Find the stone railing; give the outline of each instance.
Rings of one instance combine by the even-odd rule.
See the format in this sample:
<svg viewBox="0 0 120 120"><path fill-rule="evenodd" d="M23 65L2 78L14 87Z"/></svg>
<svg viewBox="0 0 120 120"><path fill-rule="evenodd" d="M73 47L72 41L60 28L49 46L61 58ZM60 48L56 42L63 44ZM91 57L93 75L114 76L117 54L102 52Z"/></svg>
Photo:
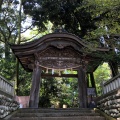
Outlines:
<svg viewBox="0 0 120 120"><path fill-rule="evenodd" d="M118 75L108 81L102 83L101 86L102 84L103 94L106 94L110 92L119 88L120 88L120 74L118 74Z"/></svg>
<svg viewBox="0 0 120 120"><path fill-rule="evenodd" d="M6 79L1 76L0 77L0 94L7 96L11 98L15 97L14 96L14 91L15 93L14 88L14 87L12 83L8 82Z"/></svg>
<svg viewBox="0 0 120 120"><path fill-rule="evenodd" d="M12 112L18 109L19 107L19 103L14 100L15 96L14 92L15 92L13 84L12 84L6 80L6 79L1 76L0 77L0 118L2 118L2 119L8 115Z"/></svg>
<svg viewBox="0 0 120 120"><path fill-rule="evenodd" d="M99 97L98 96L97 103L97 107L102 111L110 116L114 118L116 118L116 120L119 120L120 118L120 74L115 77L106 82L102 85L103 89L103 95Z"/></svg>

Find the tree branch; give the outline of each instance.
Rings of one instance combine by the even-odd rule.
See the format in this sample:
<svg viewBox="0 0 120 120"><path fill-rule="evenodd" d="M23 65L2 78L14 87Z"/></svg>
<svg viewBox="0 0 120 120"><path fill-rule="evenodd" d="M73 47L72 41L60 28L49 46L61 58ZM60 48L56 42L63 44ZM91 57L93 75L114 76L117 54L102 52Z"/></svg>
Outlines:
<svg viewBox="0 0 120 120"><path fill-rule="evenodd" d="M23 42L27 42L32 39L39 35L41 33L39 33L29 39L27 39L23 41L20 42L22 43Z"/></svg>

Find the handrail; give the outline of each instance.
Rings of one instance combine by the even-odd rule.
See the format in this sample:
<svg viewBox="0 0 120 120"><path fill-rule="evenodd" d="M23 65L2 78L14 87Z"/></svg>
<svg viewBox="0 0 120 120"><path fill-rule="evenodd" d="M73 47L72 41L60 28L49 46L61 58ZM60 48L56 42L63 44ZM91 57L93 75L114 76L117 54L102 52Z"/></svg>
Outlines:
<svg viewBox="0 0 120 120"><path fill-rule="evenodd" d="M120 88L120 74L118 74L118 75L107 81L102 83L101 85L102 85L103 94L106 94L110 92L119 88Z"/></svg>
<svg viewBox="0 0 120 120"><path fill-rule="evenodd" d="M8 81L3 77L0 75L0 93L11 98L14 97L14 88L13 84Z"/></svg>

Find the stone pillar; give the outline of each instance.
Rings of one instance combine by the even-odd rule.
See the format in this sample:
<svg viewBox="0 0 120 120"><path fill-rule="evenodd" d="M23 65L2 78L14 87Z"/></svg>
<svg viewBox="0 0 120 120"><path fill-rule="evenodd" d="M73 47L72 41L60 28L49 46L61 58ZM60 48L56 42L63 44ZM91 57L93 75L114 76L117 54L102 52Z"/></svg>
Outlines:
<svg viewBox="0 0 120 120"><path fill-rule="evenodd" d="M78 72L78 86L79 100L79 107L82 108L87 108L87 83L85 75L85 73L82 67L79 67Z"/></svg>
<svg viewBox="0 0 120 120"><path fill-rule="evenodd" d="M35 64L33 70L32 80L32 84L30 94L29 107L32 108L38 108L39 98L40 85L41 81L41 73L42 69L40 68L39 63L38 61L35 61Z"/></svg>

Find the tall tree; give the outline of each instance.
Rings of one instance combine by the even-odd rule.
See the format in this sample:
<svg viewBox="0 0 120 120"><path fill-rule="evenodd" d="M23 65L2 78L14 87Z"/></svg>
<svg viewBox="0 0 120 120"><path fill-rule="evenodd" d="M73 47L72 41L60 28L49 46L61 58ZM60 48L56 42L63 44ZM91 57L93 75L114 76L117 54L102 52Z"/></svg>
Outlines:
<svg viewBox="0 0 120 120"><path fill-rule="evenodd" d="M108 0L101 0L103 1L97 0L54 0L54 3L53 0L26 0L23 2L24 10L25 14L27 14L31 15L33 19L32 19L35 26L38 26L41 31L45 31L46 29L45 23L50 20L52 24L53 22L53 29L54 29L60 25L60 26L64 26L64 27L67 31L72 33L80 37L86 41L88 41L92 43L96 47L106 47L110 48L111 52L105 54L108 56L108 54L111 54L111 58L106 60L109 62L114 76L119 73L118 72L118 65L119 59L117 59L118 54L116 54L115 49L119 50L119 42L118 44L119 38L120 38L118 34L120 33L119 25L120 9L120 1L118 0L114 1ZM116 61L114 61L113 56L117 57L116 58Z"/></svg>
<svg viewBox="0 0 120 120"><path fill-rule="evenodd" d="M15 69L15 60L14 56L11 51L10 48L9 43L15 43L17 36L18 35L17 32L18 18L17 20L18 13L17 15L18 11L17 8L18 2L16 2L8 0L3 0L2 2L0 14L1 14L0 21L0 43L2 44L0 44L3 49L2 53L1 54L1 65L0 63L1 68L2 68L0 72L5 78L12 79L14 78L15 72L14 67Z"/></svg>
<svg viewBox="0 0 120 120"><path fill-rule="evenodd" d="M1 68L0 74L2 75L9 80L16 80L17 86L18 88L20 84L21 83L25 80L22 79L24 78L18 75L22 75L18 72L22 70L23 72L23 69L21 69L21 66L18 66L18 61L17 63L15 57L10 49L10 44L20 44L22 40L21 34L27 30L27 29L31 28L32 24L31 26L32 23L28 25L22 25L27 22L26 21L27 16L23 13L22 6L22 0L3 0L1 5L0 18L0 44L1 58L0 62L1 61L0 65L2 69ZM17 70L15 69L16 67L17 69Z"/></svg>
<svg viewBox="0 0 120 120"><path fill-rule="evenodd" d="M19 3L19 11L18 24L18 39L17 44L20 44L21 40L21 25L22 19L21 21L22 17L22 14L21 16L22 12L22 0L20 0ZM17 58L16 60L16 92L18 95L18 87L19 75L19 71L20 67L19 66L19 62Z"/></svg>
<svg viewBox="0 0 120 120"><path fill-rule="evenodd" d="M81 0L82 1L76 1L78 0L73 1L61 0L55 0L54 2L51 0L44 0L38 1L40 0L35 1L37 0L30 1L26 0L25 1L24 3L23 1L24 11L27 14L29 14L34 17L33 18L34 25L40 26L39 27L39 29L43 31L46 29L45 23L48 21L51 21L53 23L54 27L55 28L59 26L60 25L64 25L66 30L69 32L76 34L79 36L83 37L86 33L88 28L89 29L94 29L96 28L94 24L95 23L91 21L91 17L88 11L84 10L86 9L80 6L87 4Z"/></svg>

